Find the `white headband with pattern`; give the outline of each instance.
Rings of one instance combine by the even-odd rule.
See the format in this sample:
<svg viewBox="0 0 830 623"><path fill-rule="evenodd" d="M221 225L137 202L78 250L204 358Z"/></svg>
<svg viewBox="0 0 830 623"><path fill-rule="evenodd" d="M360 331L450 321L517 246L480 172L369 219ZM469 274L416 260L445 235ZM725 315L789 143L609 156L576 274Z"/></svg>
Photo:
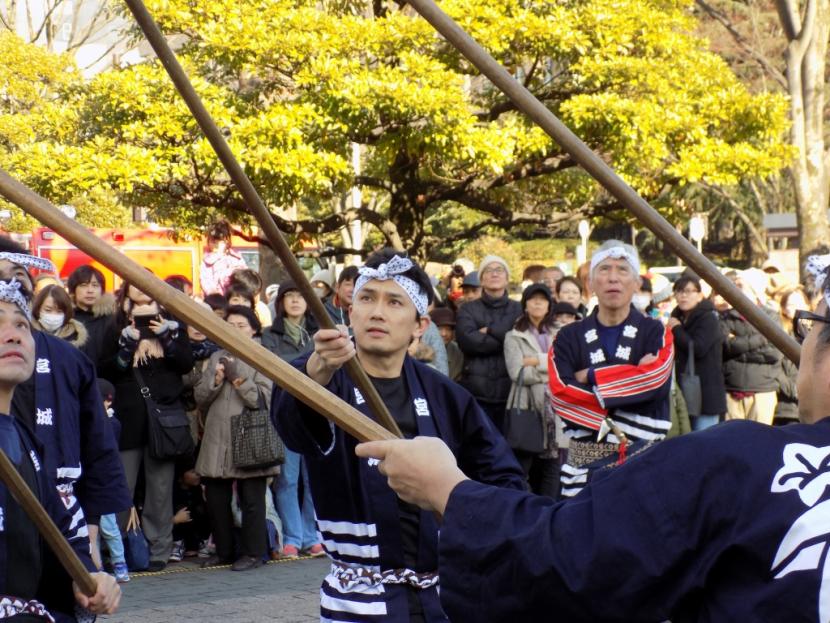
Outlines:
<svg viewBox="0 0 830 623"><path fill-rule="evenodd" d="M22 284L14 278L9 281L0 280L0 300L9 303L17 305L28 319L31 321L31 313L28 302L22 291Z"/></svg>
<svg viewBox="0 0 830 623"><path fill-rule="evenodd" d="M22 253L6 252L0 252L0 259L4 259L21 266L28 267L51 272L57 272L52 262L46 259Z"/></svg>
<svg viewBox="0 0 830 623"><path fill-rule="evenodd" d="M830 269L830 253L823 255L814 255L808 257L805 268L814 278L816 291L821 291L829 308L830 306L830 288L825 287Z"/></svg>
<svg viewBox="0 0 830 623"><path fill-rule="evenodd" d="M395 256L389 262L381 264L377 268L361 267L355 284L353 297L357 295L358 291L372 279L383 281L391 279L401 286L413 303L420 315L426 315L428 308L428 296L414 280L402 275L414 266L413 262L409 259L401 256Z"/></svg>
<svg viewBox="0 0 830 623"><path fill-rule="evenodd" d="M592 255L590 267L590 273L593 274L594 269L602 262L609 258L626 260L632 267L636 275L639 275L640 269L640 262L637 256L621 246L615 246L604 250L597 251Z"/></svg>

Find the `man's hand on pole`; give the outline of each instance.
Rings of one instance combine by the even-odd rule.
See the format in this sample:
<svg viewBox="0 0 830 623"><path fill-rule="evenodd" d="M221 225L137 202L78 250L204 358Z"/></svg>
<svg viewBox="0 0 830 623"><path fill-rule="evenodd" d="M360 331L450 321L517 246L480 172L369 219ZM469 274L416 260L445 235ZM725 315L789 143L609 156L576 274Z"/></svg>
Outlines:
<svg viewBox="0 0 830 623"><path fill-rule="evenodd" d="M348 328L343 325L337 325L337 329L321 329L314 336L314 351L307 363L306 369L309 377L322 385L327 385L336 371L343 365L354 357L356 353L355 347L348 333Z"/></svg>
<svg viewBox="0 0 830 623"><path fill-rule="evenodd" d="M114 577L106 573L100 572L91 574L96 583L96 593L91 597L84 595L73 582L73 588L77 604L95 614L111 614L116 612L120 603L121 595L121 590Z"/></svg>
<svg viewBox="0 0 830 623"><path fill-rule="evenodd" d="M425 509L443 515L450 495L455 486L467 478L457 465L455 457L443 441L434 437L418 437L410 440L377 441L359 444L355 451L359 457L379 459L378 471L387 477L389 485L401 499Z"/></svg>

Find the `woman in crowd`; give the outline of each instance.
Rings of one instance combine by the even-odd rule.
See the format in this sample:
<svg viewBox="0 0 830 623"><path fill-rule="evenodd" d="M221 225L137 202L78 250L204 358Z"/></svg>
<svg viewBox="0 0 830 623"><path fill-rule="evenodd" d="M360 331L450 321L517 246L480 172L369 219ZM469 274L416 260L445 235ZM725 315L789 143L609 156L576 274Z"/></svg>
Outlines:
<svg viewBox="0 0 830 623"><path fill-rule="evenodd" d="M231 227L227 221L222 220L215 223L208 232L208 244L210 251L204 255L200 268L200 284L204 296L215 293L225 294L233 272L239 269L246 269L247 265L242 257L231 248Z"/></svg>
<svg viewBox="0 0 830 623"><path fill-rule="evenodd" d="M565 276L556 283L556 301L567 303L573 306L583 319L586 316L587 312L583 299L583 289L580 281L576 278L569 276Z"/></svg>
<svg viewBox="0 0 830 623"><path fill-rule="evenodd" d="M280 554L285 558L297 557L300 551L307 551L312 555L323 555L323 549L317 538L314 510L305 462L300 455L285 448L285 459L276 482L276 507L283 525L284 541ZM274 324L263 333L262 344L272 352L286 361L291 361L314 350L311 336L317 329L316 321L310 314L306 303L293 281L286 281L280 285L275 304L276 314ZM298 497L299 483L302 478L303 496L301 504Z"/></svg>
<svg viewBox="0 0 830 623"><path fill-rule="evenodd" d="M143 460L145 483L145 499L142 520L145 535L150 543L150 569L157 572L165 567L172 551L172 501L175 460L154 458L148 451L148 419L147 404L142 394L141 386L146 386L152 400L159 405L180 405L183 389L182 376L193 368L193 360L186 330L175 320L168 316L158 303L125 281L118 297L118 309L112 341L117 343L117 352L104 362L103 369L115 388L114 411L122 426L120 441L121 455L130 489L134 493L139 470Z"/></svg>
<svg viewBox="0 0 830 623"><path fill-rule="evenodd" d="M774 419L775 424L797 423L799 414L797 384L796 385L797 368L788 357L782 357L777 402ZM793 320L797 311L811 309L804 289L800 286L782 288L777 294L776 298L780 308L779 317L782 327L788 334L793 335Z"/></svg>
<svg viewBox="0 0 830 623"><path fill-rule="evenodd" d="M541 412L545 422L546 450L538 455L514 451L526 474L530 478L532 490L538 494L556 498L559 478L555 420L548 391L548 353L557 330L553 318L553 300L549 289L544 284L536 283L527 287L522 294L522 312L511 331L507 333L504 342L504 353L507 370L512 382L507 404L508 408L529 409L534 407ZM518 379L522 372L521 387Z"/></svg>
<svg viewBox="0 0 830 623"><path fill-rule="evenodd" d="M80 349L85 345L88 339L88 332L84 325L75 319L71 300L65 290L57 285L48 285L39 292L33 304L33 327L62 339Z"/></svg>
<svg viewBox="0 0 830 623"><path fill-rule="evenodd" d="M195 397L201 411L206 414L204 434L196 465L196 472L203 478L208 511L211 521L216 554L203 562L204 567L233 562L232 569L239 572L261 566L266 544L266 522L265 499L267 478L280 472L277 466L261 469L241 469L233 465L231 418L242 413L245 408L256 409L259 405L269 408L272 389L271 381L246 363L237 359L226 350L219 350L211 355L206 369L195 389ZM225 320L240 332L244 338L259 341L262 327L252 309L242 306L230 306ZM242 555L234 562L233 517L231 503L235 481L242 517L240 550Z"/></svg>
<svg viewBox="0 0 830 623"><path fill-rule="evenodd" d="M252 308L255 310L256 314L262 325L263 329L270 326L272 321L272 315L267 302L262 300L263 282L261 276L255 271L249 268L235 270L231 276L230 284L243 286L252 293Z"/></svg>
<svg viewBox="0 0 830 623"><path fill-rule="evenodd" d="M226 298L228 306L244 306L255 310L255 305L256 305L254 293L245 285L240 283L231 283L226 290Z"/></svg>
<svg viewBox="0 0 830 623"><path fill-rule="evenodd" d="M678 377L687 371L690 348L694 350L694 360L695 373L700 379L702 393L701 414L691 414L692 430L701 430L717 424L726 410L726 396L723 372L723 338L717 313L712 302L703 296L700 281L693 277L683 275L674 284L673 289L677 303L667 323L674 335L676 373Z"/></svg>

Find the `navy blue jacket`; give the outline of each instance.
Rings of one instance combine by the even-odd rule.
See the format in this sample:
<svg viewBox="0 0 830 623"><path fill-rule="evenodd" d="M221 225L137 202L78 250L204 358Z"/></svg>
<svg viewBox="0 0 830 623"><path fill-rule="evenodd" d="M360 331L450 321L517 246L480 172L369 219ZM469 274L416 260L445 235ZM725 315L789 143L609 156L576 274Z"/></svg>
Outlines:
<svg viewBox="0 0 830 623"><path fill-rule="evenodd" d="M79 525L75 525L75 520L62 502L49 471L44 466L44 449L31 433L17 418L13 418L13 429L18 435L22 452L21 461L30 461L34 470L36 481L33 492L52 520L63 534L86 568L92 572L96 570L90 558L89 545L85 522L81 516ZM63 608L71 597L71 582L65 574L62 582L46 581L43 576L49 575L48 562L43 563L41 585L36 595L16 595L15 597L26 599L36 598L50 609L54 607ZM16 537L14 527L0 521L0 595L6 595L6 583L8 574L14 573L14 562L7 559L8 539ZM8 516L8 505L16 503L4 485L0 482L0 518ZM50 558L45 550L49 547L41 541L41 551L47 562ZM51 614L66 617L53 610ZM10 434L5 428L3 434Z"/></svg>
<svg viewBox="0 0 830 623"><path fill-rule="evenodd" d="M272 416L287 447L306 456L318 528L323 537L323 545L333 562L379 572L406 567L403 556L398 501L385 479L377 470L377 461L357 458L354 452L357 440L275 386L272 402ZM407 356L403 371L412 400L419 435L439 436L452 449L462 469L472 478L497 486L525 489L523 473L506 442L469 393L442 374ZM384 621L409 622L406 588L393 584L374 587L341 583L336 575L328 574L321 591L321 607L324 618L354 621L377 621L382 613ZM416 572L434 572L437 568L438 526L432 513L421 512L420 521L420 547ZM326 388L361 411L367 412L365 401L342 368L334 376ZM427 623L446 620L440 608L435 587L419 592ZM306 357L293 362L299 369L305 370Z"/></svg>
<svg viewBox="0 0 830 623"><path fill-rule="evenodd" d="M564 502L466 481L454 488L443 518L440 543L441 602L450 619L461 621L538 621L654 623L668 620L683 622L822 623L830 620L830 560L826 554L830 540L830 417L815 424L772 427L748 421L732 421L705 431L665 441L628 460L624 465L601 472L578 496Z"/></svg>
<svg viewBox="0 0 830 623"><path fill-rule="evenodd" d="M89 358L68 342L35 330L36 362L33 376L34 392L15 390L12 406L14 415L24 421L32 423L36 437L44 447L44 458L50 475L55 481L66 506L74 516L81 506L86 516L91 518L128 509L132 503L114 435L104 408L98 387L95 367Z"/></svg>

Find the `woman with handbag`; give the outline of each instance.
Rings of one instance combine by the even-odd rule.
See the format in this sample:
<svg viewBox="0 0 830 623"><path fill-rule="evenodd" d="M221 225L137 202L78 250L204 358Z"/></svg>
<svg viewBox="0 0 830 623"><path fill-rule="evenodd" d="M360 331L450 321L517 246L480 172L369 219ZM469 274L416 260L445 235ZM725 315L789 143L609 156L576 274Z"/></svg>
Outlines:
<svg viewBox="0 0 830 623"><path fill-rule="evenodd" d="M700 282L693 277L683 276L675 282L673 288L677 303L668 321L674 337L676 375L688 407L693 432L716 425L726 410L726 395L723 372L723 338L717 313L712 302L704 298Z"/></svg>
<svg viewBox="0 0 830 623"><path fill-rule="evenodd" d="M259 372L223 349L212 354L204 374L194 390L196 401L201 411L206 414L204 434L196 465L196 472L202 476L205 487L206 502L217 553L205 561L203 567L232 563L232 570L243 571L261 566L266 546L266 515L265 502L267 477L279 474L276 458L270 467L240 467L235 461L233 445L242 441L233 437L241 434L238 428L234 429L234 418L250 410L268 412L273 383ZM243 306L230 306L226 320L247 338L258 342L261 334L261 325L253 310ZM242 515L240 557L234 562L233 517L231 504L235 482Z"/></svg>
<svg viewBox="0 0 830 623"><path fill-rule="evenodd" d="M282 523L284 534L280 558L295 558L304 550L314 557L326 554L317 536L314 508L305 460L299 453L286 449L284 463L276 480L276 509ZM280 284L275 303L275 316L272 326L263 331L262 345L276 355L289 362L313 351L314 345L312 336L318 329L316 321L308 310L308 305L293 281L289 280ZM299 485L302 481L303 495L299 500Z"/></svg>
<svg viewBox="0 0 830 623"><path fill-rule="evenodd" d="M125 282L117 297L118 311L107 342L113 345L115 352L104 353L101 368L115 387L114 410L121 425L120 450L130 491L134 494L139 468L144 465L145 493L142 520L145 535L150 544L150 571L161 571L166 565L172 551L172 499L175 463L175 452L167 453L160 452L159 433L183 451L192 450L193 444L181 399L183 388L181 376L192 368L193 360L186 332L177 321L169 317L154 300ZM158 424L160 414L180 426L160 431ZM126 513L118 518L123 529L127 519Z"/></svg>
<svg viewBox="0 0 830 623"><path fill-rule="evenodd" d="M557 444L555 439L556 425L548 394L548 354L556 329L553 312L553 300L549 289L544 284L536 283L529 286L524 290L521 301L523 312L514 325L514 329L507 333L504 343L504 353L507 370L512 381L505 420L505 436L531 483L531 489L538 494L557 497L559 477Z"/></svg>

